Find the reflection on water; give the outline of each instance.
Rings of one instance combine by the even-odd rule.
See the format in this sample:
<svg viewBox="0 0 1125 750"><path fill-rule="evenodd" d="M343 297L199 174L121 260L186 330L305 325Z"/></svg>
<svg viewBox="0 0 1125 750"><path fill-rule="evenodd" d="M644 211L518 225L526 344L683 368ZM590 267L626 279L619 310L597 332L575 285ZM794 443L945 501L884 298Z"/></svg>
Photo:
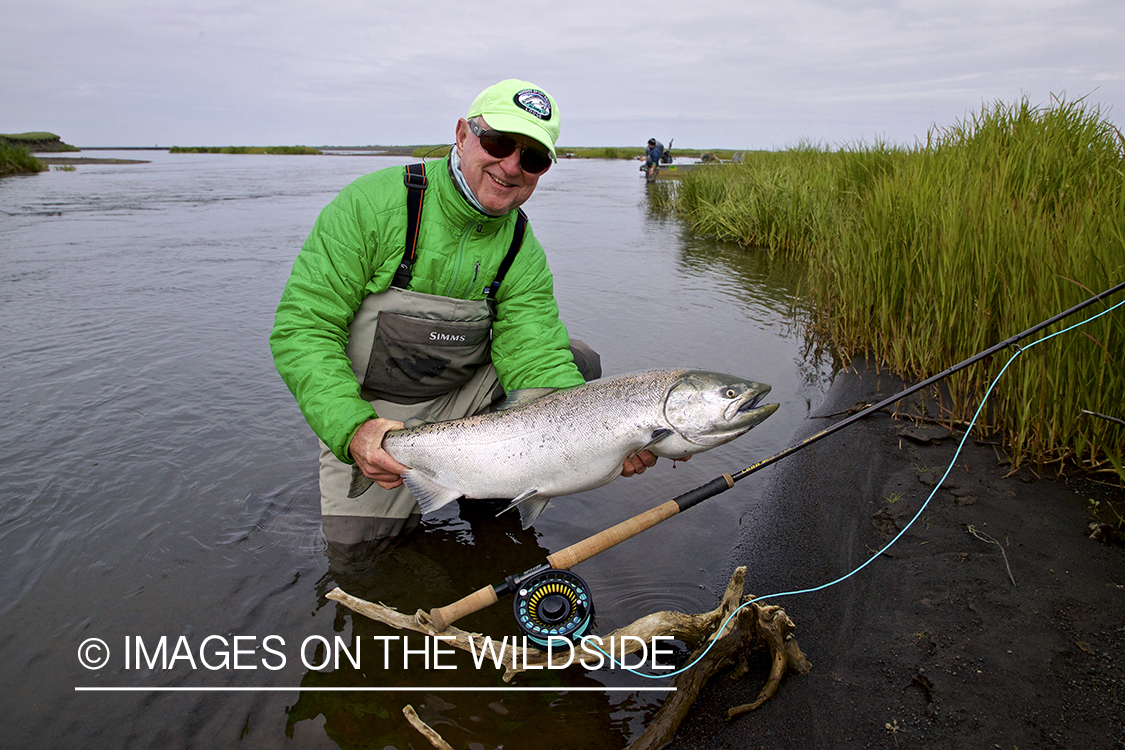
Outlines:
<svg viewBox="0 0 1125 750"><path fill-rule="evenodd" d="M417 531L378 553L357 559L329 551L329 569L317 584L317 605L334 607L334 630L374 648L377 638L386 639L364 658L379 669L354 669L348 662L331 672L308 671L300 683L306 687L400 686L437 685L444 687L503 687L494 670L478 671L470 654L459 651L441 655L441 665L454 668L420 677L427 659L421 635L402 633L364 618L353 618L323 595L336 586L370 601L393 602L403 613L454 601L472 592L461 567L469 563L488 568L501 564L519 572L539 564L551 551L540 546L535 531L521 529L516 514L495 515L496 509L463 502L457 515L423 523ZM552 738L545 747L578 747L595 739L600 746L623 747L628 743L625 723L613 717L617 710L605 692L566 691L578 687L599 687L603 684L576 670L548 674L528 672L514 682L523 686L558 686L562 692L451 693L425 692L413 702L421 717L457 748L472 742L519 744L540 736ZM394 694L357 695L333 692L304 692L288 713L287 731L299 722L323 715L325 732L343 747L366 746L373 738L396 747L405 747L417 737L401 714L404 697ZM517 635L509 598L458 623L459 627L500 637ZM411 670L402 669L403 658L410 658Z"/></svg>
<svg viewBox="0 0 1125 750"><path fill-rule="evenodd" d="M770 383L782 408L762 425L728 446L575 496L558 499L528 532L513 513L497 519L484 507L445 508L396 545L363 562L327 550L319 529L315 440L273 369L267 344L273 311L296 252L319 211L347 181L376 168L408 161L392 157L173 155L152 151L149 165L81 165L77 171L0 179L0 330L3 428L0 432L0 612L4 619L0 657L8 687L0 703L12 746L122 745L349 747L429 747L400 714L407 702L458 747L621 747L637 736L660 702L659 692L580 692L571 688L651 686L617 670L523 673L513 685L559 687L557 692L441 692L443 686L502 686L499 673L455 657L455 670L400 669L365 656L360 668L307 670L299 657L304 640L398 635L323 598L334 585L407 612L442 605L536 565L553 552L726 472L736 471L785 446L824 385L825 368L805 362L790 316L800 306L795 273L761 253L692 238L674 221L649 214L634 162L564 161L546 175L526 210L552 261L560 307L571 332L599 350L607 375L660 366L688 366L734 373ZM599 633L657 610L703 611L714 607L734 563L728 556L743 524L753 524L766 473L579 566L595 597ZM125 667L125 638L195 648L211 636L249 638L254 668L214 670L181 662ZM75 693L74 687L433 687L426 692ZM497 637L516 633L509 602L502 602L458 624ZM86 670L75 657L80 643L103 638L112 656L103 669ZM263 640L273 634L284 640L285 666L265 668Z"/></svg>

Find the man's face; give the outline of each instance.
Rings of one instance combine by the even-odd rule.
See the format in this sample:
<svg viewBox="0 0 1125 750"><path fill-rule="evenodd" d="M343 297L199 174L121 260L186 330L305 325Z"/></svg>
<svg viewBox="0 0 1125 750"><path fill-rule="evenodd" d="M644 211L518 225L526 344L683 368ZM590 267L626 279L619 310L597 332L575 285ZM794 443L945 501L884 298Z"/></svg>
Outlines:
<svg viewBox="0 0 1125 750"><path fill-rule="evenodd" d="M503 159L492 156L481 146L479 138L472 133L467 120L463 118L458 121L456 132L456 145L461 161L461 169L468 185L487 212L494 215L502 215L522 205L532 194L542 173L536 174L527 173L520 167L520 148ZM522 145L544 150L542 145L524 135L505 133ZM488 124L479 116L476 120L483 129L488 129Z"/></svg>

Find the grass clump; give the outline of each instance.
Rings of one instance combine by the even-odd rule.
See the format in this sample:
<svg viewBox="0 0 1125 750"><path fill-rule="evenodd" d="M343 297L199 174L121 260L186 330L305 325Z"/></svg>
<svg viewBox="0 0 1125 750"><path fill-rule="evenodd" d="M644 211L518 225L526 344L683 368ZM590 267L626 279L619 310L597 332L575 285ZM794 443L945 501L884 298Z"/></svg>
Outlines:
<svg viewBox="0 0 1125 750"><path fill-rule="evenodd" d="M1125 279L1125 143L1097 109L1076 101L1038 108L1025 99L1016 105L995 104L969 120L937 132L903 163L872 182L863 198L857 201L836 247L820 246L813 256L813 290L823 314L822 332L844 351L871 351L897 371L911 378L936 373ZM1125 314L1101 318L1071 335L1031 349L996 387L984 429L1004 433L1013 461L1060 462L1070 458L1089 466L1111 467L1124 480L1125 430L1081 416L1083 408L1119 416L1125 400ZM952 413L966 420L1007 357L998 357L954 376Z"/></svg>
<svg viewBox="0 0 1125 750"><path fill-rule="evenodd" d="M747 152L740 163L688 172L681 181L675 201L677 211L686 217L696 231L722 239L777 250L805 252L836 228L839 208L834 199L834 179L833 164L837 157L820 146L803 144L783 152Z"/></svg>
<svg viewBox="0 0 1125 750"><path fill-rule="evenodd" d="M26 146L11 144L0 139L0 176L7 175L36 173L48 170L48 166L32 155Z"/></svg>
<svg viewBox="0 0 1125 750"><path fill-rule="evenodd" d="M1025 99L1015 104L996 103L950 128L932 130L925 141L910 148L859 145L834 152L808 147L748 158L743 165L684 176L674 207L702 232L794 254L808 263L808 292L814 307L811 335L846 358L866 352L909 380L931 376L1125 279L1125 140L1095 105L1057 100L1038 107ZM1125 478L1125 429L1113 422L1082 415L1083 410L1125 418L1125 313L1117 312L1026 352L992 392L982 431L1001 433L1014 464L1075 462ZM997 356L950 378L949 418L966 422L1007 357Z"/></svg>

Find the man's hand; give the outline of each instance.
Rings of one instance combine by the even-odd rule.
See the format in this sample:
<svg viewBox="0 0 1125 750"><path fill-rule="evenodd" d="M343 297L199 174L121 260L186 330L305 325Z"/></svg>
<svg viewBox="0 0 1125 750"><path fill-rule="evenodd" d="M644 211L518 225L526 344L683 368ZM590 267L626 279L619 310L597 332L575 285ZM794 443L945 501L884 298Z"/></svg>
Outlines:
<svg viewBox="0 0 1125 750"><path fill-rule="evenodd" d="M636 454L626 458L623 467L622 476L627 477L642 474L646 469L655 465L657 461L657 456L647 450L642 450ZM675 460L684 461L690 460L691 456Z"/></svg>
<svg viewBox="0 0 1125 750"><path fill-rule="evenodd" d="M632 456L626 458L623 467L622 476L628 477L641 474L648 468L656 464L657 458L654 454L647 450L642 450Z"/></svg>
<svg viewBox="0 0 1125 750"><path fill-rule="evenodd" d="M382 418L375 418L364 423L354 435L349 445L349 452L363 474L385 489L392 489L403 484L401 474L410 469L385 452L382 447L383 438L388 431L403 429L403 423Z"/></svg>

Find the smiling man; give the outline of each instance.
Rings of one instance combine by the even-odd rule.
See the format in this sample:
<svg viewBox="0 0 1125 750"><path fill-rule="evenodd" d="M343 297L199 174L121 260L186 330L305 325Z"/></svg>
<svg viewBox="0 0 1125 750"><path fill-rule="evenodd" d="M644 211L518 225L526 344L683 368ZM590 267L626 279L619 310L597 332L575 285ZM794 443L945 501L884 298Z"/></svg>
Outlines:
<svg viewBox="0 0 1125 750"><path fill-rule="evenodd" d="M555 161L561 119L556 103L544 90L527 81L505 80L483 91L456 125L456 145L444 160L377 171L352 182L323 210L298 255L278 307L270 342L277 368L321 442L320 475L322 526L331 544L346 548L398 535L416 525L420 511L399 475L407 469L382 450L383 435L412 417L430 422L463 417L493 408L506 391L573 387L601 375L597 354L569 335L560 320L546 255L520 208ZM627 462L623 474L640 473L657 459L647 452Z"/></svg>

